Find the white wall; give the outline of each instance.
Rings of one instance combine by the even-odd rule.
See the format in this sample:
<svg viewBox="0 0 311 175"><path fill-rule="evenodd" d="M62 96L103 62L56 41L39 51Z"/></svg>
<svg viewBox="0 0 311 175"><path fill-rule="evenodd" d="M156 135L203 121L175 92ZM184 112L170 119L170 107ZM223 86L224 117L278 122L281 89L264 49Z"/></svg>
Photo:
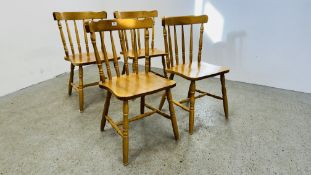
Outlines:
<svg viewBox="0 0 311 175"><path fill-rule="evenodd" d="M211 34L205 33L205 41L204 60L214 63L231 67L231 71L228 77L229 79L265 85L306 92L311 92L311 83L308 78L307 70L311 63L310 45L311 37L310 11L311 1L305 0L277 0L271 1L267 0L255 1L239 0L233 1L213 0L209 3L223 16L224 23L222 37L219 42L212 42ZM160 0L156 1L136 0L127 1L121 0L92 1L74 0L60 1L62 0L46 1L33 0L23 1L12 0L0 5L0 15L3 16L0 35L0 96L13 92L17 90L53 77L68 70L69 66L63 59L64 54L56 24L53 20L52 11L97 11L106 10L111 18L113 10L147 10L158 9L160 16L182 15L193 14L197 12L203 12L208 1L202 0L191 1L187 0ZM161 34L160 19L157 23L156 45L162 47L163 40ZM210 14L210 24L213 24L213 15L216 19L220 15ZM207 25L206 30L213 29L211 25ZM161 66L157 62L154 66Z"/></svg>

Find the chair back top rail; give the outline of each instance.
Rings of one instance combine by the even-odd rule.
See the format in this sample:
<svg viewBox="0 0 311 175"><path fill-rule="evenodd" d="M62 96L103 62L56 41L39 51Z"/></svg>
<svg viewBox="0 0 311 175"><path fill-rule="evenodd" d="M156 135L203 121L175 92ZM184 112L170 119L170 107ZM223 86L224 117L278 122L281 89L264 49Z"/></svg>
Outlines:
<svg viewBox="0 0 311 175"><path fill-rule="evenodd" d="M162 26L169 25L169 26L178 25L185 25L196 24L207 23L208 19L208 16L206 15L202 15L200 16L182 16L170 17L166 17L162 18Z"/></svg>
<svg viewBox="0 0 311 175"><path fill-rule="evenodd" d="M89 12L53 12L53 16L54 18L57 22L62 42L65 53L65 58L69 58L71 54L74 60L76 55L76 51L75 44L78 48L78 53L77 59L82 59L83 52L82 49L81 44L81 40L80 37L85 39L84 40L85 49L88 56L90 52L87 34L85 30L84 26L84 22L90 20L106 19L108 14L104 11L98 12L91 12L87 11ZM78 25L80 22L82 26L83 25L80 29L82 31L82 35L80 36L79 32L79 28ZM70 49L71 53L69 53L67 43L69 42ZM65 29L64 31L63 26L64 24ZM73 43L75 39L76 43ZM74 33L74 36L71 34ZM90 59L89 56L88 59Z"/></svg>
<svg viewBox="0 0 311 175"><path fill-rule="evenodd" d="M186 16L166 17L162 18L163 34L164 38L165 50L168 55L167 67L169 68L174 66L175 64L177 65L181 63L184 64L186 63L186 54L190 55L189 56L189 62L192 63L193 59L193 42L194 38L193 33L193 25L200 24L200 32L198 50L198 57L197 62L201 62L202 53L203 39L204 23L207 23L208 19L208 15L203 15L199 16ZM186 52L185 39L185 27L183 26L187 26L190 25L189 35L189 50L190 51ZM178 49L178 40L179 42L177 31L177 27L179 26L180 27L181 35L181 49ZM181 54L182 62L179 61L179 50L181 50ZM174 40L172 39L174 36ZM174 47L174 51L173 53L173 49Z"/></svg>
<svg viewBox="0 0 311 175"><path fill-rule="evenodd" d="M150 11L115 11L114 13L114 17L118 19L122 19L135 18L143 18L154 17L158 17L158 12L157 10L154 10Z"/></svg>
<svg viewBox="0 0 311 175"><path fill-rule="evenodd" d="M125 38L124 31L126 30L130 31L131 39L131 45L134 52L133 66L132 68L134 73L138 74L139 70L138 69L138 55L137 38L136 34L135 29L144 29L145 49L145 71L149 73L149 30L153 25L153 21L152 18L142 19L141 20L135 19L116 19L110 20L90 21L86 22L85 25L86 32L91 33L91 39L95 54L97 64L99 72L100 80L105 83L105 76L99 54L99 50L97 46L96 39L96 33L100 33L104 36L107 32L110 39L110 44L104 41L102 45L101 51L103 52L104 57L104 61L106 65L107 74L109 80L112 80L112 75L110 65L108 59L106 45L109 44L111 45L113 55L114 55L113 64L116 72L116 76L120 78L119 64L116 54L117 53L116 48L115 42L113 36L113 32L117 31L119 35L120 44L122 52L123 52L125 68L126 75L129 75L128 61L127 52L128 51L125 45Z"/></svg>
<svg viewBox="0 0 311 175"><path fill-rule="evenodd" d="M88 11L90 12L53 12L53 13L54 20L75 20L92 19L106 19L107 17L107 13L104 11L98 12L94 12Z"/></svg>
<svg viewBox="0 0 311 175"><path fill-rule="evenodd" d="M117 19L129 19L133 18L134 19L151 18L152 18L154 21L157 16L158 18L158 11L156 10L152 10L150 11L115 11L114 13L114 17ZM152 26L151 43L151 48L154 49L154 41L155 31L154 26ZM138 48L140 51L142 43L141 42L140 35L141 35L139 30L136 30L138 43ZM126 43L126 47L129 48L128 43L128 41L127 36L125 37ZM125 31L125 35L128 35L126 33Z"/></svg>

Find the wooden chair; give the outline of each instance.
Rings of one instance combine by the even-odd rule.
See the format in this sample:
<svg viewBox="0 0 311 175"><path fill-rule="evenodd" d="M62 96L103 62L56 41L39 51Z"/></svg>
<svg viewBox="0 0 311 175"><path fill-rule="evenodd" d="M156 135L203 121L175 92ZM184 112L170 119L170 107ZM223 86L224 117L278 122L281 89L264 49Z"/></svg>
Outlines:
<svg viewBox="0 0 311 175"><path fill-rule="evenodd" d="M80 27L84 38L85 47L85 51L83 51L83 47L81 45L81 41L79 32L78 27L79 23L83 25L85 21L97 19L107 19L107 13L103 11L104 12L53 12L53 17L57 22L60 33L63 46L65 53L64 59L70 62L70 75L68 87L68 94L71 95L73 87L79 94L79 100L80 112L84 111L84 94L83 89L86 87L98 85L98 82L91 83L87 84L84 84L83 77L83 66L96 63L96 61L94 53L90 52L88 39L86 31L84 30L84 26ZM79 67L79 83L77 84L73 83L75 65ZM69 53L67 44L69 40L70 49L71 53ZM74 38L72 37L71 32L73 30L75 34ZM112 56L110 53L108 56L110 60L112 60ZM104 61L102 53L101 55L101 61ZM63 30L63 24L66 28L66 31ZM74 45L74 39L77 42ZM65 35L66 32L67 38Z"/></svg>
<svg viewBox="0 0 311 175"><path fill-rule="evenodd" d="M157 16L158 18L158 13L157 9L152 11L126 11L120 12L118 11L114 12L114 17L117 19L139 19L152 18L153 20L154 21ZM150 71L160 76L168 77L166 76L165 65L165 57L167 54L164 50L158 49L154 47L154 39L155 33L154 26L154 22L153 22L152 31L151 47L149 50L149 57L152 58L156 57L160 57L162 58L162 62L163 70L164 74L162 75L152 71L151 68L151 62L150 60L149 65ZM140 30L138 29L137 28L136 33L138 41L138 59L141 59L145 57L145 50L142 45L141 43ZM129 50L128 53L128 57L131 59L135 58L134 57L134 52L133 50ZM126 47L129 48L129 44L127 36L127 34L125 31L124 36L125 34L125 39ZM124 71L121 72L124 73Z"/></svg>
<svg viewBox="0 0 311 175"><path fill-rule="evenodd" d="M149 18L144 20L128 19L102 20L97 22L90 22L86 24L87 32L91 32L91 38L99 71L100 78L99 87L108 90L103 111L101 125L101 131L103 131L107 120L111 125L122 138L123 140L123 161L124 165L128 165L128 146L129 142L128 127L128 123L151 115L157 113L171 120L174 134L176 141L179 137L178 128L173 105L171 91L170 89L177 84L172 80L160 77L149 71L149 63L150 59L149 54L149 30L153 25L153 20ZM102 48L104 55L108 78L106 81L105 74L102 67L100 54L96 42L96 33L103 32L106 39L110 38L110 42L113 53L115 72L116 76L112 76L112 73L108 59L106 48L107 44L103 43ZM165 90L169 105L170 115L169 115L154 107L145 103L145 97L144 96ZM145 47L145 71L140 72L138 66L138 58L137 39L135 33L135 29L144 29ZM110 102L112 94L119 100L123 101L123 121L117 122L113 121L111 117L108 114ZM118 32L120 41L120 46L124 55L125 74L121 75L120 73L119 66L116 55L116 47L113 35L116 31ZM125 41L124 30L130 30L131 36L132 49L134 53L133 63L132 67L134 72L129 73L128 56L128 51L125 45ZM137 98L137 97L141 97L140 112L141 114L132 118L128 118L129 108L129 100ZM145 112L145 107L151 109L151 111ZM120 125L124 126L121 128L118 126Z"/></svg>
<svg viewBox="0 0 311 175"><path fill-rule="evenodd" d="M214 65L201 61L203 39L204 23L207 23L209 16L203 15L201 16L189 16L171 17L163 18L162 21L165 49L169 54L169 59L166 71L171 74L169 78L173 80L175 74L190 81L190 85L187 98L180 101L173 101L176 105L189 112L189 133L192 134L194 126L194 113L195 99L205 96L210 96L223 101L223 105L224 109L225 117L228 118L228 104L225 83L225 73L229 72L229 68ZM220 74L220 78L222 87L222 97L205 92L201 90L196 89L196 81L212 77L219 76ZM198 47L198 55L197 60L193 60L193 25L200 24L200 32ZM185 42L185 34L186 26L191 26L187 29L189 29L190 37L189 52L186 53ZM175 29L179 27L181 32L181 49L178 48L177 29ZM160 104L159 109L162 109L165 100L165 96L163 96ZM171 30L173 30L174 36L174 44L172 44L172 37ZM190 101L190 107L181 104ZM179 60L179 50L181 50L181 55L182 60ZM186 55L189 54L189 58L188 63L186 59ZM201 93L199 94L201 95L195 96L195 92Z"/></svg>

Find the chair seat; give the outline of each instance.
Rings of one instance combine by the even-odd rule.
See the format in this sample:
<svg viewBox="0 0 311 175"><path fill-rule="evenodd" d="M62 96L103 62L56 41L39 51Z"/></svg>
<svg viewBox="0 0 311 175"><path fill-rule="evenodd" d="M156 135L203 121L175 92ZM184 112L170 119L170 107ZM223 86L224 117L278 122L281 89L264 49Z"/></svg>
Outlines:
<svg viewBox="0 0 311 175"><path fill-rule="evenodd" d="M181 76L189 80L198 80L202 79L219 75L224 73L228 73L229 72L229 68L215 65L203 62L197 63L199 62L192 62L192 64L180 64L173 67L169 68L166 69L167 72L176 74Z"/></svg>
<svg viewBox="0 0 311 175"><path fill-rule="evenodd" d="M152 49L149 49L149 56L151 57L155 57L167 55L166 54L164 50L160 50L156 48ZM141 58L145 58L145 49L143 48L141 49L139 49L138 52L138 56L139 60ZM128 53L128 57L130 58L134 58L134 52L133 50L129 50Z"/></svg>
<svg viewBox="0 0 311 175"><path fill-rule="evenodd" d="M90 54L85 53L72 55L69 55L69 57L65 57L64 59L71 62L74 65L85 65L97 63L96 62L95 54L92 52L88 53ZM110 53L108 53L107 52L109 61L112 61L113 59L113 55ZM102 52L99 52L100 56L102 62L104 62L104 56ZM120 58L118 55L118 59Z"/></svg>
<svg viewBox="0 0 311 175"><path fill-rule="evenodd" d="M113 77L112 80L108 80L108 79L104 82L100 82L99 85L100 87L108 90L116 96L117 98L122 99L128 99L145 95L153 93L173 87L176 85L175 81L163 78L152 73L139 72L138 74L132 73L128 75L122 75L119 77Z"/></svg>

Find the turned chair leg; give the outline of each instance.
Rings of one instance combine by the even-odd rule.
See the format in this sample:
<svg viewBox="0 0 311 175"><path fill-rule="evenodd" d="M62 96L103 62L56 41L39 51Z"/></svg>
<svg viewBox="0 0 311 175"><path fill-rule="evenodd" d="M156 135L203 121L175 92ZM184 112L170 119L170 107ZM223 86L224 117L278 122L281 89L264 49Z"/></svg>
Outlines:
<svg viewBox="0 0 311 175"><path fill-rule="evenodd" d="M163 106L165 102L166 97L166 93L164 93L161 98L161 100L159 106L159 110L162 110ZM170 74L169 79L172 80L174 79L174 74Z"/></svg>
<svg viewBox="0 0 311 175"><path fill-rule="evenodd" d="M194 123L194 114L195 98L195 81L191 81L189 92L190 92L190 104L189 119L189 132L192 136L193 133Z"/></svg>
<svg viewBox="0 0 311 175"><path fill-rule="evenodd" d="M82 66L79 66L79 100L80 112L83 112L84 108L84 96L83 87L84 89L83 84L83 70Z"/></svg>
<svg viewBox="0 0 311 175"><path fill-rule="evenodd" d="M167 78L166 67L165 57L163 56L162 55L162 59L163 73L165 74L163 74L165 78Z"/></svg>
<svg viewBox="0 0 311 175"><path fill-rule="evenodd" d="M104 130L106 123L106 116L108 113L110 104L111 94L112 96L111 92L108 91L107 94L104 106L104 109L102 114L101 127L100 125L101 131L105 131Z"/></svg>
<svg viewBox="0 0 311 175"><path fill-rule="evenodd" d="M177 140L179 139L179 135L177 122L176 118L175 113L173 102L172 95L170 89L168 89L167 91L166 89L166 94L169 105L170 114L171 118L172 125L175 138Z"/></svg>
<svg viewBox="0 0 311 175"><path fill-rule="evenodd" d="M123 142L123 163L124 165L128 165L128 153L129 147L128 130L128 122L129 124L128 117L129 108L128 104L128 100L124 100L126 101L123 101L123 132L122 136Z"/></svg>
<svg viewBox="0 0 311 175"><path fill-rule="evenodd" d="M70 69L70 74L68 86L68 95L71 95L72 93L72 86L74 75L74 67L75 67L72 63Z"/></svg>
<svg viewBox="0 0 311 175"><path fill-rule="evenodd" d="M145 100L145 96L142 96L141 98L140 109L140 113L143 114L144 114Z"/></svg>
<svg viewBox="0 0 311 175"><path fill-rule="evenodd" d="M227 118L229 117L228 110L228 105L227 94L225 84L225 75L223 74L222 73L220 77L221 81L222 89L223 102L223 106L226 119Z"/></svg>

